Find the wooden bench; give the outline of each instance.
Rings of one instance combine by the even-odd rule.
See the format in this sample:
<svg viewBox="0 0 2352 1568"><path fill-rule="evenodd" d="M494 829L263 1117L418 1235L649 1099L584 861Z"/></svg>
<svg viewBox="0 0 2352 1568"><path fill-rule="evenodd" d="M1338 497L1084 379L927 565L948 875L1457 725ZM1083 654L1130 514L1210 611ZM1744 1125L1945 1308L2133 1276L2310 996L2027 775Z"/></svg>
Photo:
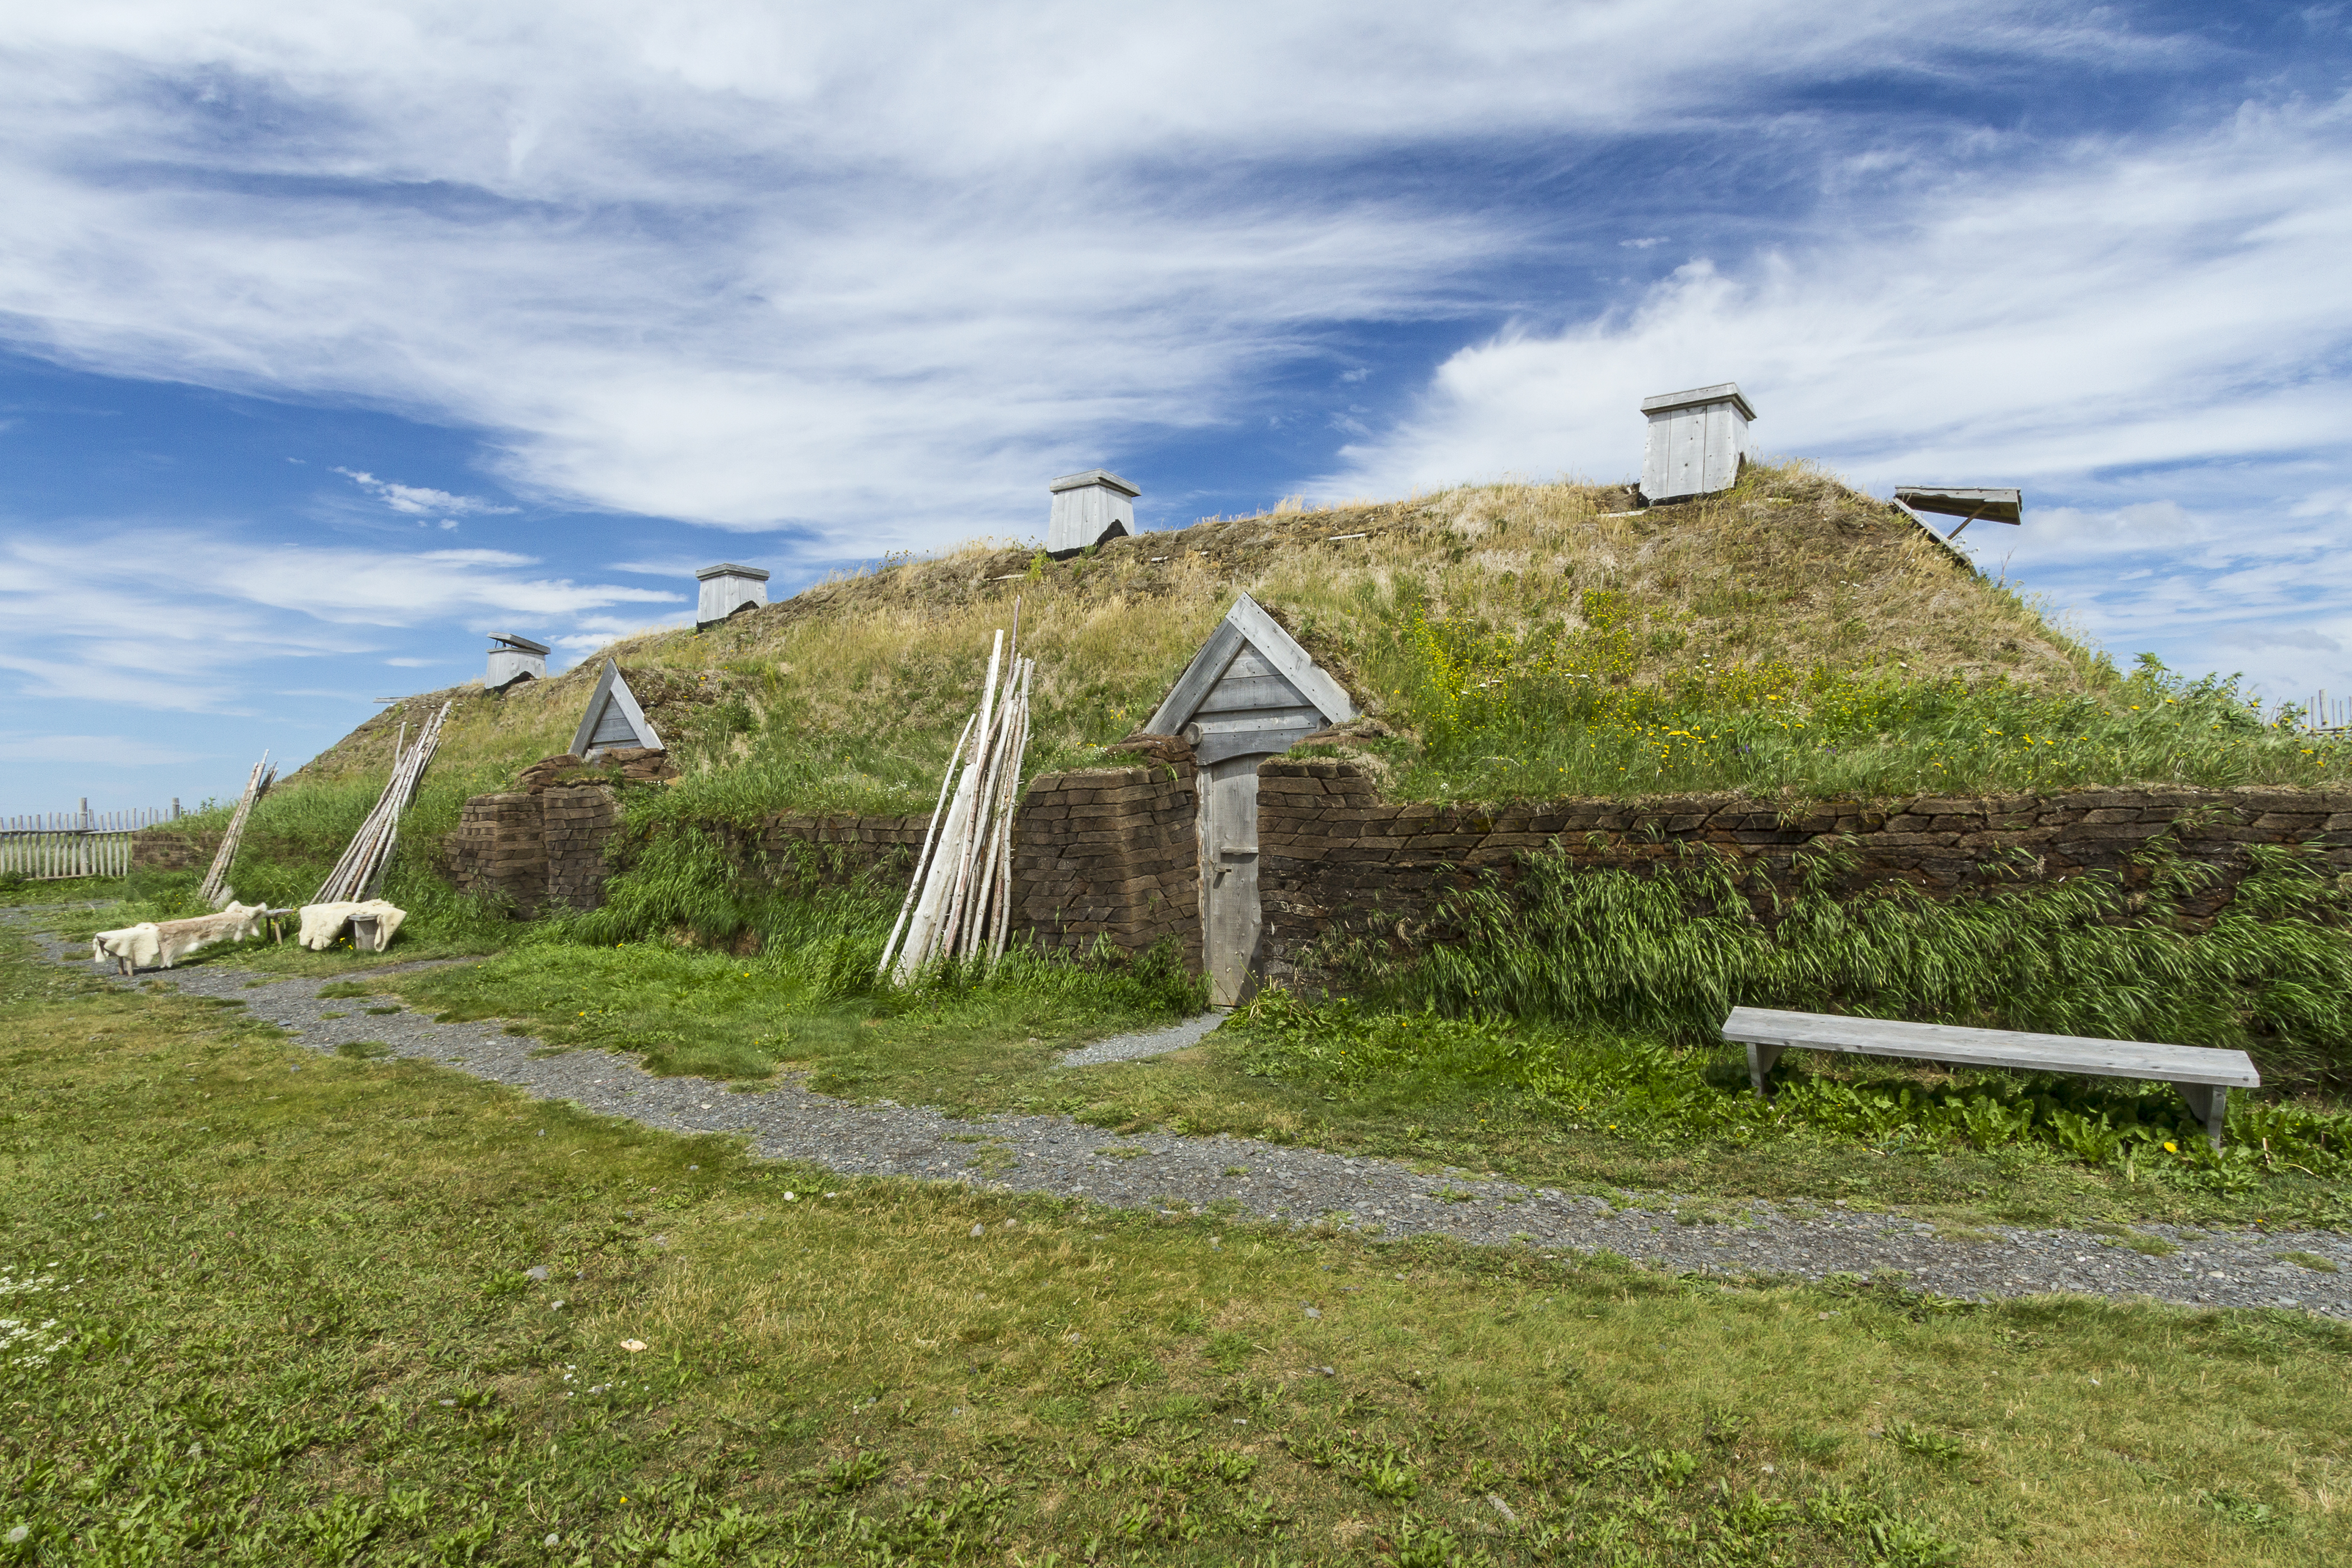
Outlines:
<svg viewBox="0 0 2352 1568"><path fill-rule="evenodd" d="M1743 1007L1737 1007L1721 1026L1724 1040L1746 1045L1751 1083L1759 1096L1767 1096L1766 1079L1782 1052L1791 1047L1925 1059L1947 1064L2081 1074L2174 1083L2218 1150L2222 1142L2227 1098L2231 1088L2256 1088L2262 1080L2250 1058L2242 1051L1953 1026Z"/></svg>

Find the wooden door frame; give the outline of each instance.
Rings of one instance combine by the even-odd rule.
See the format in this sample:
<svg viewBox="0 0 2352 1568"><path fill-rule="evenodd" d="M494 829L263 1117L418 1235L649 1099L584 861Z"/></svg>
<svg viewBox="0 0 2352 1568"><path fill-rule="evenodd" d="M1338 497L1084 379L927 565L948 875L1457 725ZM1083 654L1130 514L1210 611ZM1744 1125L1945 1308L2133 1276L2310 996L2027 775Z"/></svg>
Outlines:
<svg viewBox="0 0 2352 1568"><path fill-rule="evenodd" d="M1196 833L1202 973L1211 984L1211 1005L1228 1008L1247 1001L1256 989L1265 932L1262 895L1258 889L1257 860L1258 768L1270 753L1252 753L1196 768ZM1219 890L1226 876L1244 868L1227 865L1228 846L1212 843L1213 805L1219 797L1219 786L1238 780L1248 780L1246 868L1243 876L1256 906L1250 912L1251 933L1233 985L1222 986L1219 974ZM1223 899L1231 900L1235 893L1227 891Z"/></svg>

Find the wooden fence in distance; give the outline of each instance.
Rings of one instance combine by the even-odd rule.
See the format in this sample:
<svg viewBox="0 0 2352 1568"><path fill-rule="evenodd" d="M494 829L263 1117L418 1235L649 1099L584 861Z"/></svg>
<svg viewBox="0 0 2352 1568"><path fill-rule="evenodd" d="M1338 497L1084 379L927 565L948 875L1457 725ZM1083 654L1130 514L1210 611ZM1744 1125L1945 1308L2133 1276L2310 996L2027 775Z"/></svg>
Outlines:
<svg viewBox="0 0 2352 1568"><path fill-rule="evenodd" d="M2312 733L2323 735L2342 735L2352 731L2352 700L2339 696L2332 700L2323 688L2315 695L2305 719L2305 728Z"/></svg>
<svg viewBox="0 0 2352 1568"><path fill-rule="evenodd" d="M126 876L131 870L135 831L174 819L177 810L142 808L92 814L85 802L80 811L9 816L0 827L0 874L41 880Z"/></svg>

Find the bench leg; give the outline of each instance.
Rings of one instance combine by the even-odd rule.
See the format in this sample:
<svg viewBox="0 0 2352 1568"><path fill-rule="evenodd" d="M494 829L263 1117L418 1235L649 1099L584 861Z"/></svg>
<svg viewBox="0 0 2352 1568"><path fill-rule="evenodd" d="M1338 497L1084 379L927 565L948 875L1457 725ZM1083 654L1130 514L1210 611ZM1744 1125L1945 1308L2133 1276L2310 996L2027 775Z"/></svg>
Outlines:
<svg viewBox="0 0 2352 1568"><path fill-rule="evenodd" d="M2223 1146L2228 1086L2175 1084L2195 1115L2204 1126L2210 1144L2217 1150Z"/></svg>
<svg viewBox="0 0 2352 1568"><path fill-rule="evenodd" d="M1746 1047L1750 1079L1755 1093L1761 1098L1769 1098L1767 1078L1785 1047L1780 1045L1759 1045L1751 1043Z"/></svg>

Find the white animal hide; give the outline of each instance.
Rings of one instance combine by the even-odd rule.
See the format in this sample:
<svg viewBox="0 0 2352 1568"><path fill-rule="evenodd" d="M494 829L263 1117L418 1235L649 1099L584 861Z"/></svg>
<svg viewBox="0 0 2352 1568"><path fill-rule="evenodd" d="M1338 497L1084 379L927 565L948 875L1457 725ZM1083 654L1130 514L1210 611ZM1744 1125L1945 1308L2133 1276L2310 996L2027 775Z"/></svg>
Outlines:
<svg viewBox="0 0 2352 1568"><path fill-rule="evenodd" d="M216 942L248 942L259 934L261 919L267 913L265 905L245 906L233 903L217 914L158 923L154 928L158 937L162 967L172 968L178 960Z"/></svg>
<svg viewBox="0 0 2352 1568"><path fill-rule="evenodd" d="M304 906L300 912L299 942L311 951L324 951L333 945L354 917L373 917L378 922L378 952L388 945L404 917L404 911L383 900L362 901L341 901Z"/></svg>
<svg viewBox="0 0 2352 1568"><path fill-rule="evenodd" d="M115 963L120 973L128 973L137 967L155 967L160 960L161 943L157 926L152 922L142 922L134 926L97 933L93 938L92 962L98 963Z"/></svg>
<svg viewBox="0 0 2352 1568"><path fill-rule="evenodd" d="M266 907L233 905L215 915L163 922L146 922L97 934L93 939L92 962L101 963L113 962L126 974L139 968L173 967L178 960L218 941L249 941L258 935Z"/></svg>

